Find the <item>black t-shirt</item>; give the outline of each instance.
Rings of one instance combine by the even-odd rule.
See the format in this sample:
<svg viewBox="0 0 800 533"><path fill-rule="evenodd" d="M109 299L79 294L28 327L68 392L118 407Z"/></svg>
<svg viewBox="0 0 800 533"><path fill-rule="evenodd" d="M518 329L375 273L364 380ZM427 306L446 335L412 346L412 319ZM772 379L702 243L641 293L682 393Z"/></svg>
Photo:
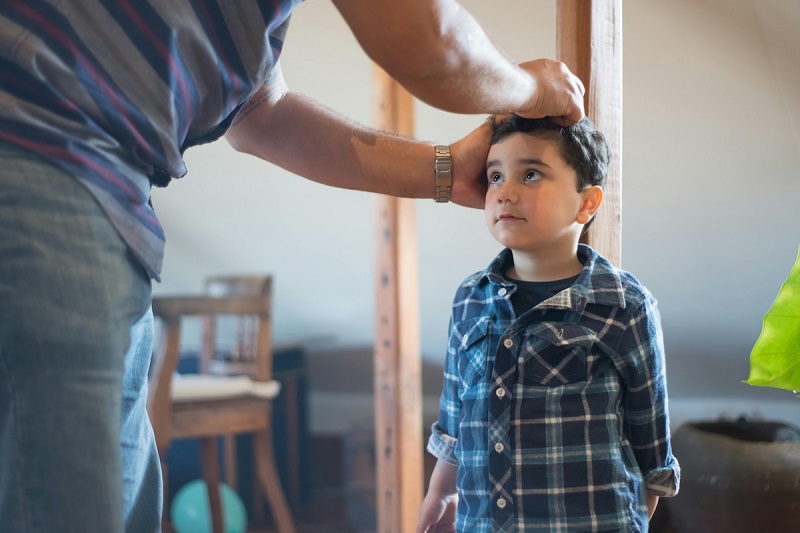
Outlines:
<svg viewBox="0 0 800 533"><path fill-rule="evenodd" d="M572 277L559 280L540 282L525 281L507 278L512 283L516 285L517 289L510 297L516 315L520 316L543 301L551 297L570 286L576 281L578 275Z"/></svg>

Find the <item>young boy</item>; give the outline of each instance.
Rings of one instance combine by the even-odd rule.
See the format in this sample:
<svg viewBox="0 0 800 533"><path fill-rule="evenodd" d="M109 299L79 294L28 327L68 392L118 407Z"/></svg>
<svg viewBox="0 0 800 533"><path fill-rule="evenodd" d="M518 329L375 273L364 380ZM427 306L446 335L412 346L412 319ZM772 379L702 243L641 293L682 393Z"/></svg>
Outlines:
<svg viewBox="0 0 800 533"><path fill-rule="evenodd" d="M473 274L461 284L454 299L440 413L427 449L438 458L419 517L418 532L645 532L659 497L675 495L679 485L679 465L671 453L662 336L655 298L630 274L619 270L586 245L579 244L579 237L601 205L609 160L608 144L587 118L571 127L513 116L496 126L487 164L486 222L491 233L505 248L484 271Z"/></svg>

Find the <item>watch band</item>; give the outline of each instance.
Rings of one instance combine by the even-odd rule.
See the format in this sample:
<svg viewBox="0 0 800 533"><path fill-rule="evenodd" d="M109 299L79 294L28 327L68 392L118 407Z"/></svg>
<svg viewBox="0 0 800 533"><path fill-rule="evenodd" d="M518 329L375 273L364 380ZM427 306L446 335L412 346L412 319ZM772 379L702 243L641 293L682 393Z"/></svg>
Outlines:
<svg viewBox="0 0 800 533"><path fill-rule="evenodd" d="M435 195L434 200L438 203L446 203L450 201L452 186L452 160L450 147L446 145L435 145Z"/></svg>

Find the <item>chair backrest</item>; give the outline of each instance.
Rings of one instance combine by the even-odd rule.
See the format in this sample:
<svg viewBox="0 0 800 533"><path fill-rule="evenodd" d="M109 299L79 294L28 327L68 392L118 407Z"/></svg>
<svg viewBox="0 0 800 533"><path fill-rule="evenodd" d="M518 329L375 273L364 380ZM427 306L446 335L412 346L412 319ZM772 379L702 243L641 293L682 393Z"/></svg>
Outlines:
<svg viewBox="0 0 800 533"><path fill-rule="evenodd" d="M172 376L176 369L180 353L181 325L184 318L203 317L204 321L214 324L221 316L248 317L256 323L250 328L254 332L255 340L248 341L255 355L228 362L223 359L219 364L212 358L215 372L229 374L247 374L259 381L270 381L272 377L272 337L271 313L272 281L271 276L222 277L209 280L210 294L154 297L152 304L154 315L160 320L162 338L160 350L155 352L149 383L148 410L160 449L171 440L170 415ZM214 346L215 328L203 328L204 345Z"/></svg>
<svg viewBox="0 0 800 533"><path fill-rule="evenodd" d="M272 342L271 337L271 312L267 316L246 314L228 315L205 315L203 319L203 342L200 355L200 372L222 375L246 374L262 382L271 379ZM217 276L206 279L206 291L209 296L215 298L227 298L241 296L259 296L268 303L267 309L271 311L272 285L272 276Z"/></svg>

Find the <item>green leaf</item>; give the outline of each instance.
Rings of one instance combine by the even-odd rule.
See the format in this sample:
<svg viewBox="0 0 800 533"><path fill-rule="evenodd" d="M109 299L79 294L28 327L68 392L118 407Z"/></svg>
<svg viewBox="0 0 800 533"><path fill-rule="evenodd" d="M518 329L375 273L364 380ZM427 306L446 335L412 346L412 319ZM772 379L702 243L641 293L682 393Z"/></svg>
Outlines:
<svg viewBox="0 0 800 533"><path fill-rule="evenodd" d="M773 304L764 317L761 333L750 355L750 373L746 383L755 386L765 386L795 391L800 390L800 252L792 270L780 290Z"/></svg>

